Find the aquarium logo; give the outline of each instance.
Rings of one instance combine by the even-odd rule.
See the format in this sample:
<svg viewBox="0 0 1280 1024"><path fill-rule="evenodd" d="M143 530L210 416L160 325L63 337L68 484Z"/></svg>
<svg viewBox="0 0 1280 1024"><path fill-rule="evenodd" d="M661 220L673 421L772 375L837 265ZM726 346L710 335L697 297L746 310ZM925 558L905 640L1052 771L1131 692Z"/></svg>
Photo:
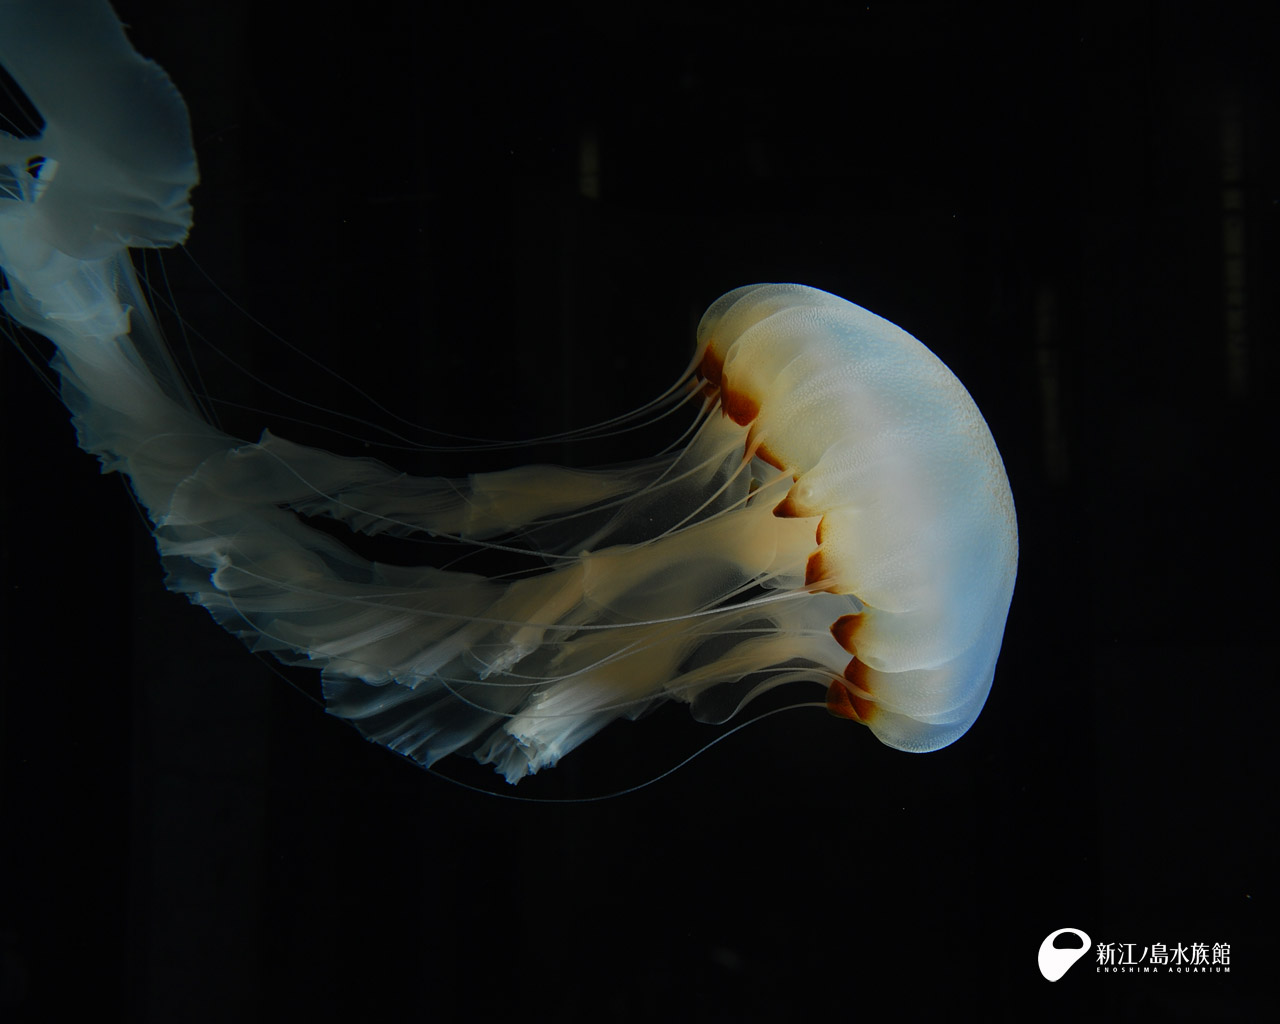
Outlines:
<svg viewBox="0 0 1280 1024"><path fill-rule="evenodd" d="M1157 942L1147 945L1130 942L1099 941L1094 950L1096 957L1095 974L1231 974L1231 944L1223 942L1193 942L1189 944ZM1038 954L1038 965L1043 978L1055 983L1078 961L1091 951L1091 937L1081 929L1063 928L1050 933L1041 943ZM1081 945L1057 946L1056 939L1067 934L1073 936Z"/></svg>
<svg viewBox="0 0 1280 1024"><path fill-rule="evenodd" d="M1081 930L1072 928L1062 928L1050 933L1043 941L1038 952L1038 963L1041 974L1048 981L1055 982L1061 978L1073 964L1091 950L1091 940L1088 934ZM1080 942L1079 947L1060 948L1054 945L1056 939L1063 934L1070 934L1079 938Z"/></svg>
<svg viewBox="0 0 1280 1024"><path fill-rule="evenodd" d="M1139 947L1135 942L1098 942L1096 950L1096 974L1147 974L1152 973L1183 974L1230 973L1231 946L1228 942L1192 942L1189 946L1179 942L1172 943L1158 942Z"/></svg>

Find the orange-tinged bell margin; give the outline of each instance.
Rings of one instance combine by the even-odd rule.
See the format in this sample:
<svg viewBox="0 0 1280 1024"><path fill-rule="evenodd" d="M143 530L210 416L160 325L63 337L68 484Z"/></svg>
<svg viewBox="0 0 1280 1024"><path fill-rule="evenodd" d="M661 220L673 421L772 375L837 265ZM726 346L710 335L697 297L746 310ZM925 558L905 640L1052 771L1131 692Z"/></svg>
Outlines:
<svg viewBox="0 0 1280 1024"><path fill-rule="evenodd" d="M877 706L871 696L870 670L854 656L845 668L843 680L833 680L828 689L826 703L830 714L865 724L869 722L875 713ZM859 629L868 622L862 613L841 615L829 628L833 636L843 649L856 655L856 637Z"/></svg>
<svg viewBox="0 0 1280 1024"><path fill-rule="evenodd" d="M869 723L875 714L877 707L876 702L864 694L869 694L867 674L868 670L854 657L845 669L843 680L835 680L829 685L826 701L827 709L832 715L865 724Z"/></svg>
<svg viewBox="0 0 1280 1024"><path fill-rule="evenodd" d="M852 687L869 694L864 668L855 656L845 670L845 680L835 680L829 685L826 702L829 712L835 716L863 723L868 722L876 710L875 702L857 692ZM725 415L741 426L748 426L759 416L760 402L743 392L733 389L724 374L722 357L708 344L697 371L710 387L720 390L721 407ZM831 631L841 646L850 652L854 651L853 638L862 618L857 615L845 615L832 624ZM820 546L809 558L806 568L806 586L825 579L826 573ZM797 517L801 514L788 495L773 511L773 515L786 518ZM753 454L779 469L784 469L780 461L769 452L762 443L755 443ZM821 545L822 524L820 520L816 533L816 541ZM750 452L754 444L749 435L747 447Z"/></svg>

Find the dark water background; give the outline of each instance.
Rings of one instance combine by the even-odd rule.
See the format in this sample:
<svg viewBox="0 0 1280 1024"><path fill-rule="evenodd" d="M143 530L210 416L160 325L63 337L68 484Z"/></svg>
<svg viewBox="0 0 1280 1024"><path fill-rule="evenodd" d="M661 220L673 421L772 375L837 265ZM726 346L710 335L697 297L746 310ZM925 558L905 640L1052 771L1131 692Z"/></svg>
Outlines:
<svg viewBox="0 0 1280 1024"><path fill-rule="evenodd" d="M465 433L521 437L594 421L651 398L682 371L700 310L731 286L789 279L832 290L897 322L930 345L970 388L1001 447L1019 510L1020 576L992 698L975 728L954 747L920 758L884 749L866 732L813 710L774 717L732 737L669 779L615 801L573 805L507 802L459 789L360 741L163 586L151 543L120 484L75 449L66 417L12 350L4 353L3 975L4 1020L56 1020L88 993L102 1018L157 1021L304 1019L817 1020L885 1013L980 1020L1261 1020L1255 989L1274 965L1274 641L1274 431L1278 199L1273 31L1247 7L1152 3L789 5L769 14L682 5L450 8L395 2L300 15L297 4L118 4L138 48L166 67L189 102L203 172L189 253L245 308L397 412ZM262 386L204 356L210 391L271 413L279 432L340 446L279 419L298 412L269 388L391 423L247 323L180 253L164 262L185 320L250 364ZM669 767L710 736L677 707L646 721L616 726L518 793L553 798L612 792ZM1231 944L1231 974L1104 976L1089 957L1051 986L1034 966L1041 939L1069 925L1104 943ZM601 451L539 451L543 459L640 457L659 442L652 434ZM252 437L267 415L225 407L228 424ZM479 466L442 457L408 466L455 473ZM485 773L458 764L455 776L499 788Z"/></svg>

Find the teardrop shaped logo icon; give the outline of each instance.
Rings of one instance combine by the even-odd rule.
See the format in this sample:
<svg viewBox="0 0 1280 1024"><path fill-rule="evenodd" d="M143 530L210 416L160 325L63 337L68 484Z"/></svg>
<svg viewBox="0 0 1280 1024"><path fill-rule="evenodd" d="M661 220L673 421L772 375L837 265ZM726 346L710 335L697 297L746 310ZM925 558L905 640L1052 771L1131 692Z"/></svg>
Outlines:
<svg viewBox="0 0 1280 1024"><path fill-rule="evenodd" d="M1038 962L1041 973L1050 983L1059 980L1075 962L1085 955L1091 949L1091 940L1087 933L1081 930L1072 928L1062 928L1051 933L1043 941L1038 952ZM1069 934L1079 937L1081 944L1078 948L1059 948L1053 944L1059 935Z"/></svg>

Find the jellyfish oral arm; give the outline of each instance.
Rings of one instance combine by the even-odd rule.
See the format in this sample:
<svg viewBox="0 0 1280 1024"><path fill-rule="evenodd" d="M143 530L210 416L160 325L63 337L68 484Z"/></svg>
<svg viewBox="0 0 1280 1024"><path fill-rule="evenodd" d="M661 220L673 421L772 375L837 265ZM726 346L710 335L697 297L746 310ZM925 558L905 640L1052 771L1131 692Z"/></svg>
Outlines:
<svg viewBox="0 0 1280 1024"><path fill-rule="evenodd" d="M11 319L50 338L58 348L54 364L62 378L64 399L73 412L82 447L100 456L105 469L125 470L148 508L164 507L172 475L194 466L225 442L198 414L182 386L138 284L127 247L166 247L185 239L191 220L189 193L198 178L185 106L163 70L134 53L108 4L92 0L71 0L62 4L6 3L0 6L0 59L42 113L46 127L38 138L20 139L0 133L4 178L0 193L0 261L9 285L0 300Z"/></svg>

